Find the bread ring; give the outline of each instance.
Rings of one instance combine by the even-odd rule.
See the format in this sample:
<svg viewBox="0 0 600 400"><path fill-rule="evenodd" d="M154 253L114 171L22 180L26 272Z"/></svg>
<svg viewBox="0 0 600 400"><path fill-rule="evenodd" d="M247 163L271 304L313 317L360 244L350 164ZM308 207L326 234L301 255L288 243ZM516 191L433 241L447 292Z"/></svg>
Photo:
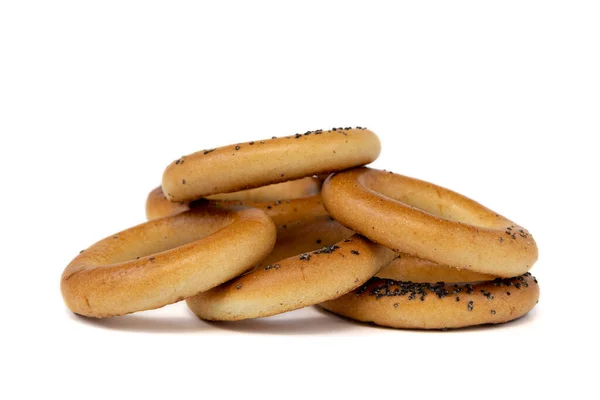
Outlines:
<svg viewBox="0 0 600 400"><path fill-rule="evenodd" d="M270 316L316 304L339 296L361 285L393 259L394 255L389 249L374 243L363 237L356 235L348 239L314 252L294 256L253 271L206 292L187 299L188 306L200 318L210 320L225 320L229 321Z"/></svg>
<svg viewBox="0 0 600 400"><path fill-rule="evenodd" d="M146 205L146 216L148 220L152 220L181 213L190 209L190 202L170 202L164 195L161 187L159 186L151 191L147 196Z"/></svg>
<svg viewBox="0 0 600 400"><path fill-rule="evenodd" d="M235 201L240 201L263 202L290 199L301 198L311 196L320 193L320 189L324 180L317 177L308 177L289 181L236 192L211 195L205 198L212 200Z"/></svg>
<svg viewBox="0 0 600 400"><path fill-rule="evenodd" d="M539 288L536 279L529 273L513 278L498 278L492 281L472 283L418 283L378 278L373 278L360 288L337 299L320 304L322 308L343 316L365 322L372 322L378 325L396 328L435 329L458 328L486 324L497 324L516 319L526 314L536 305L539 298Z"/></svg>
<svg viewBox="0 0 600 400"><path fill-rule="evenodd" d="M406 254L399 254L395 260L379 272L376 277L401 281L410 281L424 283L435 283L441 281L448 283L464 282L485 281L494 280L496 276L474 272L469 270L462 270L452 267L438 264Z"/></svg>
<svg viewBox="0 0 600 400"><path fill-rule="evenodd" d="M370 163L376 159L380 152L380 143L378 137L372 132L363 128L337 128L329 131L318 130L281 138L238 144L197 152L179 159L170 164L163 174L162 187L169 201L190 201L213 194L233 192L349 168Z"/></svg>
<svg viewBox="0 0 600 400"><path fill-rule="evenodd" d="M312 177L275 184L238 192L208 196L207 199L223 202L227 204L252 204L258 208L263 208L262 203L270 202L275 203L287 200L307 197L315 195L319 193L322 182L319 178ZM190 202L172 202L168 200L159 186L149 193L146 202L146 215L149 220L155 219L185 211L190 209ZM322 209L322 214L326 213L319 200L319 208ZM265 209L270 204L264 204Z"/></svg>
<svg viewBox="0 0 600 400"><path fill-rule="evenodd" d="M312 197L270 202L248 202L243 204L252 207L258 208L264 211L275 223L279 227L285 225L289 225L308 218L321 217L326 217L330 219L329 215L325 209L320 195L310 196Z"/></svg>
<svg viewBox="0 0 600 400"><path fill-rule="evenodd" d="M147 222L116 234L100 241L78 255L64 270L61 281L61 290L66 305L75 313L92 317L108 317L161 307L214 287L235 277L259 263L271 252L276 239L276 229L271 219L263 212L257 209L242 207L219 207L205 205L183 213Z"/></svg>
<svg viewBox="0 0 600 400"><path fill-rule="evenodd" d="M536 243L530 234L522 227L464 196L433 184L389 172L366 168L358 168L331 175L323 185L322 196L325 207L337 221L376 242L400 252L414 255L437 263L497 276L506 277L516 276L528 271L537 259L538 253Z"/></svg>
<svg viewBox="0 0 600 400"><path fill-rule="evenodd" d="M279 226L283 225L289 222L296 222L308 217L323 216L329 216L323 205L320 195L311 196L303 198L262 202L226 201L216 201L200 200L188 203L179 203L171 202L164 196L160 187L151 191L147 197L146 206L146 213L148 220L160 218L186 211L197 206L202 206L208 204L225 206L242 205L260 209L266 213Z"/></svg>

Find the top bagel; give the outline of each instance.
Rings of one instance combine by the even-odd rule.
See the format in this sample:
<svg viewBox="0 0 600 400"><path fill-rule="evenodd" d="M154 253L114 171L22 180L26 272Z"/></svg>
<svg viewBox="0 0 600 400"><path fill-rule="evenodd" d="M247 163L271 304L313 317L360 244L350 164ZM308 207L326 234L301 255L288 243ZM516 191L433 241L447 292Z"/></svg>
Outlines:
<svg viewBox="0 0 600 400"><path fill-rule="evenodd" d="M165 195L171 201L190 201L209 195L232 192L315 175L338 171L367 164L375 160L380 152L380 143L378 137L372 132L364 128L335 128L329 131L317 130L291 136L231 145L214 149L200 151L176 160L167 167L163 175L162 186Z"/></svg>

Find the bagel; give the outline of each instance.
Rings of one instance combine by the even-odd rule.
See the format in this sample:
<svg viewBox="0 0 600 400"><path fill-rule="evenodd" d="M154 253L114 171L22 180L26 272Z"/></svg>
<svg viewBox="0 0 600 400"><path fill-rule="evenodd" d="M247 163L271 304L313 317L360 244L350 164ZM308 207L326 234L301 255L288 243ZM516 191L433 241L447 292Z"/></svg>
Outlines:
<svg viewBox="0 0 600 400"><path fill-rule="evenodd" d="M522 227L462 195L433 184L389 172L366 168L357 168L328 176L321 193L326 210L340 223L378 243L400 252L409 254L441 264L501 277L518 276L529 270L538 257L537 246L532 236Z"/></svg>
<svg viewBox="0 0 600 400"><path fill-rule="evenodd" d="M324 207L320 195L310 196L310 197L295 199L280 201L254 203L256 202L241 203L248 206L258 208L264 211L274 222L278 228L309 218L320 217L325 217L331 219ZM230 204L228 201L226 204Z"/></svg>
<svg viewBox="0 0 600 400"><path fill-rule="evenodd" d="M322 179L319 177L308 177L299 179L288 181L236 192L211 195L205 198L212 200L232 201L263 202L308 197L319 193L323 182L326 178Z"/></svg>
<svg viewBox="0 0 600 400"><path fill-rule="evenodd" d="M146 201L146 216L148 220L153 220L177 214L189 210L191 207L189 202L170 202L164 195L161 187L159 186L151 191L148 195Z"/></svg>
<svg viewBox="0 0 600 400"><path fill-rule="evenodd" d="M195 200L209 195L233 192L340 170L370 163L376 159L380 152L380 143L378 137L372 132L364 128L336 128L328 131L318 130L281 138L243 143L197 152L174 161L164 171L162 185L165 194L170 201L182 202Z"/></svg>
<svg viewBox="0 0 600 400"><path fill-rule="evenodd" d="M435 283L442 281L448 283L467 282L495 280L496 276L474 272L469 270L463 270L448 266L438 264L406 254L398 254L396 259L378 273L376 277L396 280L401 281L410 281L424 283Z"/></svg>
<svg viewBox="0 0 600 400"><path fill-rule="evenodd" d="M497 278L492 281L465 283L418 283L412 280L407 281L379 278L373 278L360 288L337 299L320 304L322 308L337 314L356 320L394 328L425 329L437 329L458 328L486 324L498 324L516 319L526 314L536 305L539 298L539 287L535 278L529 272L518 277L508 278ZM402 275L407 278L407 272Z"/></svg>
<svg viewBox="0 0 600 400"><path fill-rule="evenodd" d="M313 252L293 256L261 268L257 268L246 274L211 290L192 297L186 300L189 307L199 318L208 320L231 321L270 316L316 304L339 296L352 290L365 282L393 259L394 255L389 249L376 244L361 236L355 235L347 239Z"/></svg>
<svg viewBox="0 0 600 400"><path fill-rule="evenodd" d="M147 222L101 240L79 254L64 270L61 280L61 291L65 302L69 309L78 314L91 317L105 317L122 315L138 311L158 308L212 288L237 276L261 262L272 251L276 238L276 229L271 219L262 210L237 206L217 206L206 204L183 213Z"/></svg>
<svg viewBox="0 0 600 400"><path fill-rule="evenodd" d="M247 204L267 210L267 207L277 205L286 200L304 198L313 196L319 193L322 181L318 178L314 177L310 177L301 179L232 193L208 196L207 199L226 204ZM172 202L167 199L163 192L162 187L159 186L150 192L147 197L146 204L146 215L148 220L159 218L188 210L195 202ZM319 200L319 209L322 209L322 213L326 213ZM304 207L305 203L299 206Z"/></svg>
<svg viewBox="0 0 600 400"><path fill-rule="evenodd" d="M179 203L171 202L163 195L161 187L157 187L148 194L146 205L146 213L148 220L151 220L177 214L199 206L203 206L207 204L212 204L216 206L227 206L244 205L250 207L261 209L279 226L285 225L286 223L299 221L307 217L324 216L329 216L323 205L319 195L295 199L258 202L248 202L233 200L220 201L200 200L188 203Z"/></svg>

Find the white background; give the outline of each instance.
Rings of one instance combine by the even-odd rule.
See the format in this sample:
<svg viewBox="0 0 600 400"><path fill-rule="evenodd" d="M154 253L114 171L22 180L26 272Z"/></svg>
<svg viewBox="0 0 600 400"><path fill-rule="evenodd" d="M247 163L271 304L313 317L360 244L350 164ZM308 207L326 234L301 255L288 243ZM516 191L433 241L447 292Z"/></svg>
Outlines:
<svg viewBox="0 0 600 400"><path fill-rule="evenodd" d="M2 272L1 397L7 399L59 395L64 398L277 398L402 398L461 397L509 399L554 394L589 397L597 376L598 256L598 145L593 141L600 132L600 16L598 2L563 1L443 2L249 2L5 1L0 4L0 125ZM399 331L350 323L310 308L268 319L228 324L208 324L194 318L183 303L126 317L97 321L75 317L63 305L59 289L60 272L79 251L105 236L144 221L145 194L159 183L163 169L173 159L199 149L341 125L367 126L380 136L384 150L374 166L428 180L467 195L530 229L539 244L540 258L532 271L539 279L542 291L539 306L526 318L503 326L444 332Z"/></svg>

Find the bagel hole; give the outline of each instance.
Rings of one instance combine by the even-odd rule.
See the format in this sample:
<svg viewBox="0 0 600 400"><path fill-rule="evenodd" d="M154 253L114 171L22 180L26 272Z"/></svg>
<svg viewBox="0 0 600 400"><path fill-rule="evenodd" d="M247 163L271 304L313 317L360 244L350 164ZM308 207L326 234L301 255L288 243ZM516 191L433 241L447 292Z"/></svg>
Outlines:
<svg viewBox="0 0 600 400"><path fill-rule="evenodd" d="M204 207L197 207L192 210L175 215L150 221L119 233L118 237L122 239L115 243L108 241L105 245L113 248L108 249L104 248L102 253L108 255L109 259L103 261L112 264L147 258L152 262L154 256L166 251L181 247L211 235L231 224L235 220L232 213L217 207L206 206Z"/></svg>
<svg viewBox="0 0 600 400"><path fill-rule="evenodd" d="M398 204L411 207L440 218L448 220L486 228L495 228L503 226L507 221L502 217L478 203L464 196L439 186L412 178L376 170L364 170L367 171L359 176L359 180L362 185L376 195L388 199Z"/></svg>

